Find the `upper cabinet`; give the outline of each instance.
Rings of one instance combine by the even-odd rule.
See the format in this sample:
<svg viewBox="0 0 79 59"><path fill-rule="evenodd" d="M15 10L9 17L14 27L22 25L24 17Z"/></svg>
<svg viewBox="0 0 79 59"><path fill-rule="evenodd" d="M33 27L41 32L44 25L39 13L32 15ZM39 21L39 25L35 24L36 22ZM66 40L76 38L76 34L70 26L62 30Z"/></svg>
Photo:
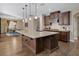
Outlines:
<svg viewBox="0 0 79 59"><path fill-rule="evenodd" d="M44 16L44 22L45 26L49 26L53 24L51 23L58 23L59 21L59 17L60 11L54 11L56 12L51 12L50 15L46 16Z"/></svg>
<svg viewBox="0 0 79 59"><path fill-rule="evenodd" d="M54 11L56 12L51 12L50 15L50 22L55 23L59 23L59 19L60 11Z"/></svg>
<svg viewBox="0 0 79 59"><path fill-rule="evenodd" d="M59 23L61 25L70 25L70 11L65 12L61 13Z"/></svg>
<svg viewBox="0 0 79 59"><path fill-rule="evenodd" d="M67 12L60 13L60 11L54 11L56 12L51 12L50 15L46 16L44 16L44 22L45 26L51 26L53 24L66 25L70 25L70 11L65 11Z"/></svg>
<svg viewBox="0 0 79 59"><path fill-rule="evenodd" d="M50 17L51 16L44 16L44 25L47 26L49 25Z"/></svg>

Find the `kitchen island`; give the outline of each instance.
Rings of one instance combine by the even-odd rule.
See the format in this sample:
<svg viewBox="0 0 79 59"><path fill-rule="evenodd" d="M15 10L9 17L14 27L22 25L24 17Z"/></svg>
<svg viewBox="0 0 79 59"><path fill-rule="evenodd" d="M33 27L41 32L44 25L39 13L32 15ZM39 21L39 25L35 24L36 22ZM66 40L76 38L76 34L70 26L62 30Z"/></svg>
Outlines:
<svg viewBox="0 0 79 59"><path fill-rule="evenodd" d="M23 46L25 46L32 50L34 54L37 54L47 49L47 50L51 51L56 49L57 47L58 49L58 38L57 37L59 33L57 32L52 32L44 31L40 32L36 31L22 30L17 30L16 32L20 33L22 36L22 42Z"/></svg>

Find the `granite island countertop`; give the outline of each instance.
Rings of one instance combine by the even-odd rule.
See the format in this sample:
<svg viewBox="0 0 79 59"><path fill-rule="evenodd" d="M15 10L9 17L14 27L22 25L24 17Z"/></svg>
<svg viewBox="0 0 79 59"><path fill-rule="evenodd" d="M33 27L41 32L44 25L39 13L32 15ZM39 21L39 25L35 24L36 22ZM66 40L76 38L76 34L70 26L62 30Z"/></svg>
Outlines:
<svg viewBox="0 0 79 59"><path fill-rule="evenodd" d="M38 38L47 36L57 34L60 32L52 32L46 31L38 32L40 31L35 31L23 30L16 30L16 32L26 36L32 38Z"/></svg>

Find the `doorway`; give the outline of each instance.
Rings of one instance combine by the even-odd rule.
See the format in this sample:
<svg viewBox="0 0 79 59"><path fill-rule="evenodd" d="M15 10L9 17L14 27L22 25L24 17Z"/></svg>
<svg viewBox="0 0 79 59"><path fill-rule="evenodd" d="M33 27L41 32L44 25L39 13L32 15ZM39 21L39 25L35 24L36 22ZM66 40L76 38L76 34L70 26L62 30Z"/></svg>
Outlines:
<svg viewBox="0 0 79 59"><path fill-rule="evenodd" d="M79 12L78 12L74 15L75 17L74 23L75 21L74 26L74 33L76 34L74 34L77 39L79 39Z"/></svg>
<svg viewBox="0 0 79 59"><path fill-rule="evenodd" d="M79 14L77 17L77 34L79 40Z"/></svg>

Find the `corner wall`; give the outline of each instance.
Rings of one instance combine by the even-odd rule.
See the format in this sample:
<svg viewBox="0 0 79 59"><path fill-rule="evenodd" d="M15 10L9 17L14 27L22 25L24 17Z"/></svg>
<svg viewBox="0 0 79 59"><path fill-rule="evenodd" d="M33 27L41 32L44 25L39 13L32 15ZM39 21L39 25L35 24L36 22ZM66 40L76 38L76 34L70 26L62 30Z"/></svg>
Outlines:
<svg viewBox="0 0 79 59"><path fill-rule="evenodd" d="M71 15L70 26L70 41L73 42L76 40L77 40L77 26L76 28L77 21L76 23L74 15L78 12L79 12L79 9L75 9L71 11Z"/></svg>

